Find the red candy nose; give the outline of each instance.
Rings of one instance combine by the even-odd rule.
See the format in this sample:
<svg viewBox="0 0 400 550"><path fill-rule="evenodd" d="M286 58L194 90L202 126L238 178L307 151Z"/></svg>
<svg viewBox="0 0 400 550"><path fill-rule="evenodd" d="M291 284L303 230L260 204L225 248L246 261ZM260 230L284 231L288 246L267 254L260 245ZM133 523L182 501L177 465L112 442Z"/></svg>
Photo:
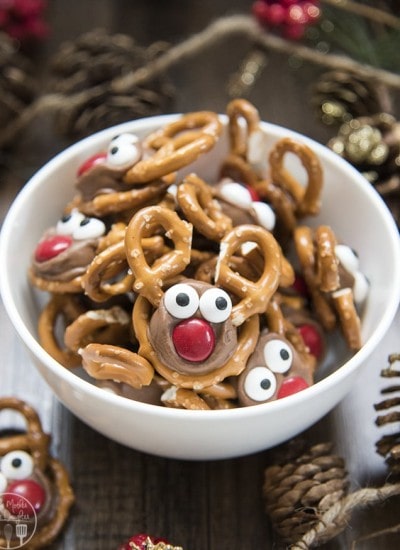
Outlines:
<svg viewBox="0 0 400 550"><path fill-rule="evenodd" d="M90 170L90 169L99 164L104 164L107 157L107 153L98 153L89 158L81 164L82 165L78 168L77 173L78 177L82 176L82 175Z"/></svg>
<svg viewBox="0 0 400 550"><path fill-rule="evenodd" d="M251 200L254 202L260 202L260 198L256 190L250 186L248 185L245 186L251 197Z"/></svg>
<svg viewBox="0 0 400 550"><path fill-rule="evenodd" d="M7 488L7 498L3 500L6 508L12 515L18 515L18 512L23 514L25 516L31 517L40 511L44 504L46 499L46 494L42 486L33 480L27 479L25 480L17 480L9 484Z"/></svg>
<svg viewBox="0 0 400 550"><path fill-rule="evenodd" d="M172 338L177 354L182 358L188 361L195 362L203 361L208 358L213 351L215 346L215 335L213 330L209 323L203 319L191 318L181 322L174 327L172 334Z"/></svg>
<svg viewBox="0 0 400 550"><path fill-rule="evenodd" d="M321 336L312 324L304 324L300 326L299 325L298 329L306 346L308 347L309 351L312 355L318 359L322 356L324 348L323 342Z"/></svg>
<svg viewBox="0 0 400 550"><path fill-rule="evenodd" d="M40 242L37 247L35 253L35 257L36 261L41 262L49 260L55 257L70 247L73 241L71 237L63 235L56 235Z"/></svg>
<svg viewBox="0 0 400 550"><path fill-rule="evenodd" d="M309 385L303 378L299 377L291 377L285 380L284 380L279 390L277 395L277 399L281 399L281 398L289 396L301 391L309 387Z"/></svg>

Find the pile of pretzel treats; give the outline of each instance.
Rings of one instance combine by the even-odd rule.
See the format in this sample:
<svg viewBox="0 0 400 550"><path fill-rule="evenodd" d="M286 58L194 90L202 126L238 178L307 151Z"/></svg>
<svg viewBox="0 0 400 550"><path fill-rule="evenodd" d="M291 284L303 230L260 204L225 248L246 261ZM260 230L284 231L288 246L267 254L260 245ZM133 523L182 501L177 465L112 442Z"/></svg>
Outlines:
<svg viewBox="0 0 400 550"><path fill-rule="evenodd" d="M182 115L143 138L125 132L111 139L107 148L86 160L77 170L73 199L55 217L55 225L45 231L33 252L28 276L32 285L50 295L38 322L40 342L47 352L66 368L82 367L98 386L131 399L163 406L188 409L222 409L260 404L291 395L311 386L326 353L327 335L337 331L352 352L362 347L359 313L368 293L368 283L350 243L342 243L329 225L309 226L306 221L319 213L324 176L320 161L309 145L286 136L268 147L256 107L242 98L229 102L224 120L215 112L201 111ZM217 181L207 181L190 166L215 147L224 130L228 133L229 151L220 159ZM305 185L285 166L286 153L297 156L308 177Z"/></svg>

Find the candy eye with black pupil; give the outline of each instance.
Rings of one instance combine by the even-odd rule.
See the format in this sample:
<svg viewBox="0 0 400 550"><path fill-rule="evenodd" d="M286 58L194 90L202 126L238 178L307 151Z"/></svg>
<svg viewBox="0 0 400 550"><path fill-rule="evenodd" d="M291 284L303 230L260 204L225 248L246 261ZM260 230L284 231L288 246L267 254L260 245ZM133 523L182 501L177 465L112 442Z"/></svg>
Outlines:
<svg viewBox="0 0 400 550"><path fill-rule="evenodd" d="M122 134L112 139L109 146L106 160L109 166L116 168L128 168L140 160L141 156L141 147L138 138L131 134Z"/></svg>
<svg viewBox="0 0 400 550"><path fill-rule="evenodd" d="M75 240L81 240L97 238L105 234L106 229L105 225L100 219L94 218L84 217L80 222L78 226L74 231L72 235Z"/></svg>
<svg viewBox="0 0 400 550"><path fill-rule="evenodd" d="M228 294L223 290L219 288L210 288L204 292L200 298L199 308L202 315L208 322L219 323L226 321L230 315L232 310L232 302Z"/></svg>
<svg viewBox="0 0 400 550"><path fill-rule="evenodd" d="M246 395L253 401L262 402L266 401L272 398L276 391L277 385L276 378L272 371L265 367L261 366L258 366L251 369L246 375L243 388Z"/></svg>
<svg viewBox="0 0 400 550"><path fill-rule="evenodd" d="M270 370L277 373L284 373L288 371L291 367L293 362L293 353L291 347L285 342L278 339L274 339L267 342L264 347L264 357L265 363Z"/></svg>
<svg viewBox="0 0 400 550"><path fill-rule="evenodd" d="M59 235L72 235L79 226L82 221L86 217L82 213L77 210L71 210L73 211L65 215L57 222L56 229L56 233Z"/></svg>
<svg viewBox="0 0 400 550"><path fill-rule="evenodd" d="M0 469L2 474L8 479L23 479L28 477L32 475L33 470L34 466L32 457L26 452L17 450L18 451L12 451L6 454L1 460L1 465Z"/></svg>
<svg viewBox="0 0 400 550"><path fill-rule="evenodd" d="M173 317L180 319L187 319L195 314L199 306L199 297L195 289L189 285L184 283L180 283L172 286L166 292L164 296L164 304L167 311Z"/></svg>

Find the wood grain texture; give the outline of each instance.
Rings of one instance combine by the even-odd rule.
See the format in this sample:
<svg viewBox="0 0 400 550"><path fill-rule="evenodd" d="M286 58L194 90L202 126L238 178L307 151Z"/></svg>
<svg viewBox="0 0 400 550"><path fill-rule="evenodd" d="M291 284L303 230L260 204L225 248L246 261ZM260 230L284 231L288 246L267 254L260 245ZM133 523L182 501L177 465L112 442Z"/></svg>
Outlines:
<svg viewBox="0 0 400 550"><path fill-rule="evenodd" d="M119 544L135 532L148 532L163 536L188 550L240 550L261 548L270 550L284 548L274 535L265 513L261 489L264 469L270 464L270 453L266 451L238 459L206 462L177 461L151 456L126 448L103 437L79 421L56 400L33 366L27 353L15 334L1 303L0 312L0 337L2 352L0 367L0 395L14 395L26 400L39 411L45 430L52 434L52 450L67 466L78 499L63 536L52 546L53 550L116 550ZM76 2L51 0L48 15L52 36L35 55L41 73L46 61L63 41L72 39L92 28L103 27L112 32L129 33L143 46L160 39L175 43L202 29L216 17L250 10L251 2L243 0L194 0L190 2L181 0L134 2L130 0L80 0ZM387 475L382 459L375 454L374 445L380 434L374 424L375 414L372 405L380 400L379 391L384 384L379 374L390 352L398 351L399 314L390 332L372 357L354 390L333 412L303 435L311 441L334 441L338 453L345 457L353 487L381 484ZM322 69L307 65L292 70L285 55L270 53L266 55L266 66L249 98L259 109L263 119L295 129L321 142L326 142L329 133L318 121L310 106L310 87ZM245 39L229 38L211 51L204 50L194 59L183 61L169 72L177 93L171 111L181 112L204 109L223 111L228 100L227 84L251 46ZM15 148L12 165L2 175L0 183L0 215L3 219L12 200L27 178L42 164L65 146L65 140L55 138L50 121L45 119L27 130ZM348 549L354 540L376 530L398 523L399 499L394 500L356 515L344 534L322 548L329 550ZM359 542L357 550L394 549L400 546L400 534ZM6 425L10 418L5 415L0 418L0 426Z"/></svg>

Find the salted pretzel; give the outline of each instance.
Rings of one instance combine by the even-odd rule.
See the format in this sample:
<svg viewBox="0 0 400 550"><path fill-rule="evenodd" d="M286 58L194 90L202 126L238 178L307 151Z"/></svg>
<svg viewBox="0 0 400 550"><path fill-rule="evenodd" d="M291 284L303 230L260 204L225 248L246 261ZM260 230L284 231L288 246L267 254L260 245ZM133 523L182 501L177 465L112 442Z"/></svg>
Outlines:
<svg viewBox="0 0 400 550"><path fill-rule="evenodd" d="M280 247L273 235L259 226L245 225L234 228L223 238L217 264L215 280L216 284L229 290L241 299L239 303L234 306L232 312L232 321L235 326L239 326L248 318L256 313L264 313L271 298L279 285L282 271L282 255ZM241 245L248 242L255 242L259 247L264 258L264 270L257 281L252 281L233 271L230 265L231 258Z"/></svg>
<svg viewBox="0 0 400 550"><path fill-rule="evenodd" d="M195 272L195 279L212 284L214 284L215 278L216 268L219 256L215 255L208 259L207 259L198 266ZM242 256L235 255L230 258L230 262L231 268L247 279L254 280L259 276L259 272Z"/></svg>
<svg viewBox="0 0 400 550"><path fill-rule="evenodd" d="M126 256L126 252L124 240L125 232L124 230L122 238L119 242L111 245L96 256L88 267L86 272L82 279L82 287L86 295L96 302L103 302L111 297L131 292L135 279L134 275L129 270L129 265ZM145 256L147 261L151 261L160 256L168 249L165 245L162 237L157 235L149 238L144 238L142 244Z"/></svg>
<svg viewBox="0 0 400 550"><path fill-rule="evenodd" d="M231 219L223 213L219 203L214 199L211 187L203 180L193 173L186 176L177 188L177 202L187 220L203 235L213 240L219 241L232 226Z"/></svg>
<svg viewBox="0 0 400 550"><path fill-rule="evenodd" d="M190 262L192 227L188 222L181 220L177 214L165 207L151 206L140 210L131 220L127 228L125 237L126 257L135 279L133 286L133 290L149 299L154 306L158 305L163 294L162 288L166 280L171 278L183 272L185 268ZM151 266L147 263L143 249L143 238L151 236L160 226L164 229L168 238L173 241L175 248L162 256Z"/></svg>
<svg viewBox="0 0 400 550"><path fill-rule="evenodd" d="M130 350L116 345L92 343L79 350L82 360L82 366L90 376L98 380L112 380L120 383L124 383L134 388L140 389L143 386L147 386L153 381L154 370L151 364L142 356Z"/></svg>
<svg viewBox="0 0 400 550"><path fill-rule="evenodd" d="M254 142L261 139L262 133L260 129L260 119L258 110L247 100L239 98L231 101L227 106L226 110L229 121L228 127L230 146L230 153L234 156L243 158L251 164L254 156L253 152L255 148L260 148L259 144ZM241 120L245 122L245 129L240 125ZM261 160L260 155L258 151L257 160Z"/></svg>
<svg viewBox="0 0 400 550"><path fill-rule="evenodd" d="M154 154L148 158L141 160L128 170L124 177L125 182L129 184L144 183L149 182L176 171L194 162L199 156L208 151L214 146L221 133L222 125L217 114L209 111L201 111L184 115L178 120L167 125L148 136L144 142L144 147L156 150ZM181 135L188 131L188 136Z"/></svg>
<svg viewBox="0 0 400 550"><path fill-rule="evenodd" d="M220 383L204 389L199 392L192 390L174 386L169 387L161 396L161 401L165 406L173 408L181 408L191 410L195 410L226 409L235 407L231 399L236 399L237 393L231 384L225 383Z"/></svg>
<svg viewBox="0 0 400 550"><path fill-rule="evenodd" d="M139 343L139 355L147 359L153 366L158 373L172 384L184 388L192 389L199 391L219 383L228 377L238 375L243 369L249 356L254 348L257 342L259 331L259 323L258 316L254 315L248 318L243 324L240 330L236 349L234 354L224 365L205 374L200 374L192 375L180 373L170 368L159 359L153 348L149 339L148 327L153 310L150 302L144 296L139 296L135 302L132 316L134 331Z"/></svg>
<svg viewBox="0 0 400 550"><path fill-rule="evenodd" d="M54 294L42 310L39 317L38 324L38 332L40 344L54 359L67 368L73 368L80 365L80 358L75 351L67 348L62 340L57 335L57 328L58 322L61 318L63 326L70 324L84 312L84 308L78 296L65 294Z"/></svg>
<svg viewBox="0 0 400 550"><path fill-rule="evenodd" d="M356 350L361 347L360 321L354 302L353 292L351 288L343 288L341 284L338 260L334 257L336 240L330 226L318 226L314 233L308 226L299 226L294 232L294 241L297 254L316 314L324 328L329 331L335 327L337 322L337 315L346 341L349 347Z"/></svg>
<svg viewBox="0 0 400 550"><path fill-rule="evenodd" d="M23 521L27 527L27 533L24 539L24 544L28 549L36 550L49 545L57 538L66 522L72 505L74 501L74 494L70 483L68 474L63 464L51 456L49 448L50 444L50 436L44 432L38 415L34 409L25 402L14 397L2 397L0 401L0 410L10 410L20 413L26 422L26 432L0 436L0 461L2 461L2 475L7 485L0 496L0 519L0 523L8 523L11 527L15 524L10 537L5 540L5 529L0 536L0 547L4 548L19 547L16 525ZM13 514L13 510L7 502L6 493L14 493L14 503L18 493L25 504L24 508L18 511L27 511L26 516L21 518L20 513ZM36 494L43 494L42 498L33 503L29 501L29 491L36 487ZM16 480L13 476L15 470L24 465L24 475ZM7 465L10 461L13 466L8 473ZM29 514L29 506L33 509L35 513ZM24 492L25 487L29 488L28 492Z"/></svg>
<svg viewBox="0 0 400 550"><path fill-rule="evenodd" d="M64 341L67 348L77 353L89 343L110 343L118 345L122 345L128 343L130 338L130 316L124 309L119 306L114 306L107 309L89 310L83 313L65 328Z"/></svg>
<svg viewBox="0 0 400 550"><path fill-rule="evenodd" d="M107 193L100 193L90 200L85 200L77 195L70 204L69 208L73 207L77 208L86 215L102 217L127 211L137 210L143 206L158 202L164 195L168 186L172 183L172 179L164 181L160 179L155 181L151 181L144 185L132 189Z"/></svg>
<svg viewBox="0 0 400 550"><path fill-rule="evenodd" d="M320 201L323 182L323 176L321 164L318 158L309 146L292 138L286 137L278 140L270 153L269 157L271 177L274 184L277 185L289 193L294 199L296 206L296 217L301 218L310 215L316 215L320 209ZM308 184L304 187L296 180L284 166L284 161L285 155L290 152L297 156L308 174Z"/></svg>

